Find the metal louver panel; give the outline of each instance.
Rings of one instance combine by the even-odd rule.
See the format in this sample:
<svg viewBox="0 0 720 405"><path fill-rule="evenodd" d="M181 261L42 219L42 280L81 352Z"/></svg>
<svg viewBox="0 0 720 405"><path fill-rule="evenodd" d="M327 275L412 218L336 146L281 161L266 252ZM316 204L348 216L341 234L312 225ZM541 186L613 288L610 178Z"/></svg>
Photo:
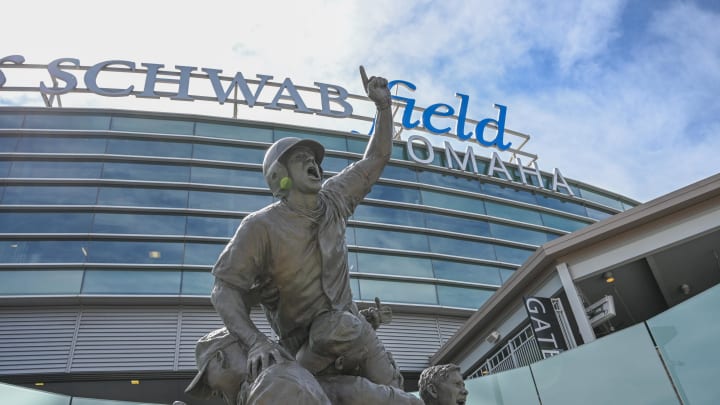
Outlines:
<svg viewBox="0 0 720 405"><path fill-rule="evenodd" d="M75 308L65 309L39 308L25 309L0 309L0 373L5 374L39 373L48 372L65 372L72 344L77 318L77 312Z"/></svg>
<svg viewBox="0 0 720 405"><path fill-rule="evenodd" d="M215 311L213 307L182 307L182 320L180 337L178 370L196 370L195 351L196 341L210 331L223 327L223 323ZM275 338L274 333L260 308L253 308L251 312L251 318L262 332L269 336Z"/></svg>
<svg viewBox="0 0 720 405"><path fill-rule="evenodd" d="M435 353L440 346L440 340L436 316L424 316L402 315L393 315L393 321L388 325L382 325L378 330L378 335L388 351L392 353L395 360L401 371L420 371L428 366L430 356Z"/></svg>
<svg viewBox="0 0 720 405"><path fill-rule="evenodd" d="M462 326L465 322L467 318L462 318L440 317L438 320L439 329L440 333L441 345L445 344Z"/></svg>
<svg viewBox="0 0 720 405"><path fill-rule="evenodd" d="M178 308L166 307L147 307L143 308L121 307L83 308L71 368L71 372L79 372L113 370L172 370L174 365L178 316Z"/></svg>
<svg viewBox="0 0 720 405"><path fill-rule="evenodd" d="M90 306L74 307L47 308L41 307L0 309L0 374L11 374L116 371L195 371L195 344L199 338L210 331L222 327L222 322L212 306ZM402 371L420 371L428 366L429 357L463 324L464 319L456 317L414 314L395 314L391 324L382 326L378 331L378 335ZM251 318L263 333L276 338L260 308L253 308Z"/></svg>

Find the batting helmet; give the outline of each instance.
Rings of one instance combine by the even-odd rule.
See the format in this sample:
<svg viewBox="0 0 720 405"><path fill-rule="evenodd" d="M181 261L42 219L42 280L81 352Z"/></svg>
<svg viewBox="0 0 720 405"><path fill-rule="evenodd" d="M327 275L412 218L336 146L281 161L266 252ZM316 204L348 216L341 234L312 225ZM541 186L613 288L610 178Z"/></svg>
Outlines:
<svg viewBox="0 0 720 405"><path fill-rule="evenodd" d="M279 140L272 144L268 149L265 154L263 162L263 174L268 185L272 193L275 197L282 197L285 191L281 188L281 180L288 176L287 168L283 162L283 158L288 154L291 149L302 146L308 147L314 153L316 162L320 165L324 157L325 150L323 146L316 141L309 139L302 139L294 137L288 137Z"/></svg>

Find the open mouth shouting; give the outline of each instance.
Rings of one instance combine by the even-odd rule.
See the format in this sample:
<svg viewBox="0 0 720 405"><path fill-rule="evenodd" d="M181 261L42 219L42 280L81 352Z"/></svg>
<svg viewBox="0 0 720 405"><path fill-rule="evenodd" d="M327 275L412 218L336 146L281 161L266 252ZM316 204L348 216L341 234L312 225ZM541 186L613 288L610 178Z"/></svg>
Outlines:
<svg viewBox="0 0 720 405"><path fill-rule="evenodd" d="M306 169L306 172L308 176L312 179L316 180L320 180L321 178L320 170L316 163L312 162Z"/></svg>

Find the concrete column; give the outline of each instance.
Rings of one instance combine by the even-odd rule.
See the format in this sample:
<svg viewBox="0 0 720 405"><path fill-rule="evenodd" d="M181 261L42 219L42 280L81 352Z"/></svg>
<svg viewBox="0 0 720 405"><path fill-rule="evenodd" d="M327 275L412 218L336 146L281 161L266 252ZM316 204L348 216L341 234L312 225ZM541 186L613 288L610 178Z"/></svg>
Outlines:
<svg viewBox="0 0 720 405"><path fill-rule="evenodd" d="M566 263L559 263L556 267L560 280L567 297L573 315L581 335L585 344L592 342L596 339L593 329L585 312L584 307L580 299Z"/></svg>

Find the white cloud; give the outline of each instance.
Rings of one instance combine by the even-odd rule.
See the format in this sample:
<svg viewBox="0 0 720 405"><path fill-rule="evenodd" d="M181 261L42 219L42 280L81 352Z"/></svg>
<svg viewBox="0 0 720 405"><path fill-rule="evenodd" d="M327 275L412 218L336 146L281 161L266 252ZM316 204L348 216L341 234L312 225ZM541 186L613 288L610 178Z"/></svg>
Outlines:
<svg viewBox="0 0 720 405"><path fill-rule="evenodd" d="M356 66L364 63L370 73L408 80L419 86L415 96L422 107L439 101L457 106L455 91L470 95L470 118L497 117L492 103L508 105L508 127L534 136L525 150L539 154L542 169L560 168L567 176L645 201L718 171L714 156L718 146L720 73L720 15L695 7L692 2L675 2L647 9L648 31L632 42L624 43L626 32L640 27L622 25L626 4L620 0L606 2L462 1L328 1L324 0L259 2L211 1L200 3L132 0L119 3L102 3L71 0L62 2L40 1L17 2L3 21L6 41L0 46L0 55L23 54L29 63L46 63L57 57L76 56L86 65L109 59L219 68L229 75L241 70L247 78L261 72L309 86L316 81L341 84L353 93L362 92ZM199 103L183 104L182 110L206 111ZM631 50L619 56L615 52L618 47Z"/></svg>

